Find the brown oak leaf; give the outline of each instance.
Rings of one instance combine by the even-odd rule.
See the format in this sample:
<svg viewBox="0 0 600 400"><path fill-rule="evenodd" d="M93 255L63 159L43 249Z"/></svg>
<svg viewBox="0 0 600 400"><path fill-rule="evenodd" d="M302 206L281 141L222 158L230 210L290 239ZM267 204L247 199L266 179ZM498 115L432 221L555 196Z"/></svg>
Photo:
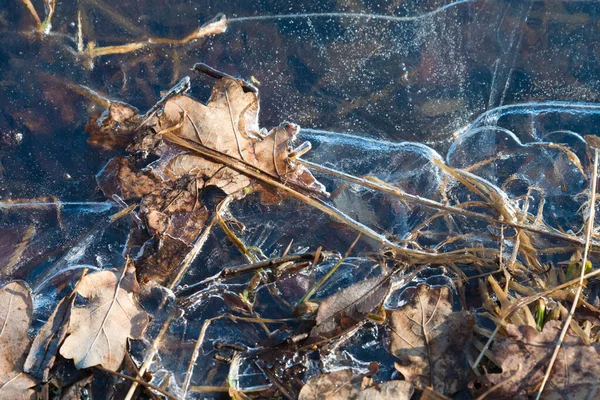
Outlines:
<svg viewBox="0 0 600 400"><path fill-rule="evenodd" d="M99 365L114 371L118 369L125 355L128 338L137 339L141 338L149 322L148 314L142 310L133 297L133 293L138 290L138 284L135 278L135 268L129 262L121 275L111 271L104 271L84 276L78 286L77 293L89 301L85 306L73 308L69 324L68 336L60 348L60 353L63 357L74 360L76 367L80 369Z"/></svg>
<svg viewBox="0 0 600 400"><path fill-rule="evenodd" d="M214 186L233 198L241 198L255 189L264 193L263 200L283 198L273 189L268 188L221 161L215 161L181 145L187 143L217 152L225 157L231 157L254 171L313 195L327 195L326 190L305 167L289 157L292 151L292 144L299 130L297 125L286 122L268 132L258 126L259 103L257 91L244 82L221 74L208 102L204 104L184 94L190 79L185 79L175 87L144 116L140 116L134 108L116 102L97 120L90 123L87 129L92 133L90 141L98 146L113 147L117 144L127 144L128 156L113 158L98 175L99 186L107 197L139 202L139 216L146 225L149 236L137 233L130 245L145 249L142 255L136 262L140 279L144 282L153 279L163 283L181 263L203 230L209 217L209 212L201 200L205 189ZM173 137L182 142L175 144Z"/></svg>
<svg viewBox="0 0 600 400"><path fill-rule="evenodd" d="M527 325L518 326L510 324L507 327L507 336L496 340L492 349L495 358L501 365L502 373L485 375L481 381L487 387L503 382L493 393L494 398L527 398L531 395L536 393L543 378L561 330L561 322L554 320L545 324L542 333ZM580 337L569 331L565 338L549 378L549 382L542 396L543 399L556 399L597 398L599 391L593 396L593 391L597 389L600 372L600 343L586 345Z"/></svg>
<svg viewBox="0 0 600 400"><path fill-rule="evenodd" d="M397 310L390 311L388 317L390 321L390 349L393 355L399 359L396 368L410 382L420 389L430 386L443 395L452 395L465 387L469 378L466 364L465 353L471 339L475 320L474 316L465 311L453 312L452 293L448 287L430 287L426 285L419 285L410 301Z"/></svg>

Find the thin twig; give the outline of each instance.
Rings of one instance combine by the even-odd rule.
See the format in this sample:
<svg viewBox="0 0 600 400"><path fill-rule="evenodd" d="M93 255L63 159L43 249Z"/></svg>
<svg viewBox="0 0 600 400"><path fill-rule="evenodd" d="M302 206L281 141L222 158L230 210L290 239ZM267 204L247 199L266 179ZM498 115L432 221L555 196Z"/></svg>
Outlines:
<svg viewBox="0 0 600 400"><path fill-rule="evenodd" d="M224 277L242 274L255 271L255 270L276 267L282 264L290 262L308 261L312 261L314 265L333 255L335 253L327 252L313 252L315 253L294 254L278 258L270 259L250 264L227 268L223 269L222 276Z"/></svg>
<svg viewBox="0 0 600 400"><path fill-rule="evenodd" d="M201 393L220 392L225 393L229 392L229 387L225 386L189 386L188 391L190 392ZM271 386L267 386L268 389Z"/></svg>
<svg viewBox="0 0 600 400"><path fill-rule="evenodd" d="M182 399L186 397L190 385L194 364L195 366L199 351L201 345L202 345L207 330L212 321L220 319L225 317L225 315L220 315L215 317L205 320L197 339L188 366L186 373L185 378L183 385L183 392Z"/></svg>
<svg viewBox="0 0 600 400"><path fill-rule="evenodd" d="M494 339L500 330L501 324L497 324L496 327L493 332L489 337L486 343L483 348L480 352L477 358L471 367L474 370L476 370L479 364L483 358L487 349L488 349Z"/></svg>
<svg viewBox="0 0 600 400"><path fill-rule="evenodd" d="M598 157L599 159L598 149L594 148L594 160L591 183L591 190L590 195L589 210L585 235L585 243L581 270L577 289L574 300L561 332L542 382L537 394L536 400L540 399L553 367L567 332L570 326L570 323L578 305L579 298L581 294L584 285L585 267L587 263L590 244L590 240L594 225L595 209L595 200L598 171Z"/></svg>
<svg viewBox="0 0 600 400"><path fill-rule="evenodd" d="M208 225L204 228L203 232L199 235L191 251L188 252L178 269L177 273L175 277L167 287L171 290L178 284L185 274L187 270L198 254L202 248L206 241L210 232L216 221L216 216L211 219Z"/></svg>
<svg viewBox="0 0 600 400"><path fill-rule="evenodd" d="M143 375L147 370L151 364L155 355L158 351L158 347L163 337L171 323L174 317L173 312L164 323L159 333L153 342L149 352L146 356L141 366L138 371L136 379L132 384L124 400L131 400L134 394L139 383L138 380L142 380Z"/></svg>
<svg viewBox="0 0 600 400"><path fill-rule="evenodd" d="M164 390L160 388L142 380L135 378L125 374L110 370L98 365L94 367L94 368L106 373L125 379L135 382L161 394L172 400L178 400L178 398L170 394Z"/></svg>

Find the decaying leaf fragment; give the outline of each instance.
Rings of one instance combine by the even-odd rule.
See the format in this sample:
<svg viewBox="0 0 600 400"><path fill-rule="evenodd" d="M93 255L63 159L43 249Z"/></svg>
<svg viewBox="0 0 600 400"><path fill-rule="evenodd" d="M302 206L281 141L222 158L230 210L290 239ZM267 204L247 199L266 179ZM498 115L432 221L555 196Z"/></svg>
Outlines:
<svg viewBox="0 0 600 400"><path fill-rule="evenodd" d="M48 320L37 334L33 342L24 366L25 371L44 382L47 382L49 378L49 372L53 365L59 348L67 333L71 313L71 309L75 300L75 292L60 301L55 310Z"/></svg>
<svg viewBox="0 0 600 400"><path fill-rule="evenodd" d="M272 196L273 191L253 181L247 176L224 164L203 156L181 144L201 146L241 161L250 168L302 191L325 196L326 190L303 165L293 162L291 143L300 129L297 125L286 122L268 132L258 126L259 103L257 90L247 83L227 76L222 76L214 86L210 100L204 104L184 94L189 86L189 78L173 88L147 115L140 116L135 108L114 102L101 117L89 124L87 129L91 134L90 141L96 145L109 148L126 143L129 156L113 158L98 176L99 186L108 198L118 197L128 202L139 201L140 207L139 215L154 239L153 246L144 247L157 256L136 263L143 278L163 281L180 262L202 231L208 219L208 211L201 202L203 190L215 186L234 198L241 198L256 188ZM174 137L181 142L177 145L173 143Z"/></svg>
<svg viewBox="0 0 600 400"><path fill-rule="evenodd" d="M89 301L84 307L73 308L69 326L68 335L60 349L60 353L63 357L74 360L76 367L80 369L100 365L107 369L115 371L119 368L125 354L128 338L137 339L141 338L149 321L148 314L142 310L133 298L133 293L139 288L135 276L135 269L129 261L121 273L106 271L86 275L79 284L77 293Z"/></svg>
<svg viewBox="0 0 600 400"><path fill-rule="evenodd" d="M29 288L24 281L15 281L7 284L0 289L0 399L31 399L35 393L31 388L37 384L31 377L23 372L23 366L30 343L28 332L33 312L33 305Z"/></svg>
<svg viewBox="0 0 600 400"><path fill-rule="evenodd" d="M406 381L394 380L381 383L375 386L366 389L359 393L356 400L410 400L414 392L414 386Z"/></svg>
<svg viewBox="0 0 600 400"><path fill-rule="evenodd" d="M390 328L390 352L400 360L396 365L396 369L403 374L406 379L420 389L430 386L440 393L446 395L451 395L464 388L468 380L468 374L465 353L470 343L475 322L475 317L465 311L453 312L452 305L452 293L448 287L430 287L426 285L419 285L410 301L400 308L389 312Z"/></svg>
<svg viewBox="0 0 600 400"><path fill-rule="evenodd" d="M310 400L324 398L332 400L344 400L356 397L360 391L360 386L362 381L362 377L355 375L351 369L347 369L331 373L319 375L308 380L301 390L299 396L299 400Z"/></svg>
<svg viewBox="0 0 600 400"><path fill-rule="evenodd" d="M330 338L343 333L356 326L360 323L383 302L389 291L390 287L390 280L388 276L382 276L377 277L366 280L350 286L334 294L323 301L319 307L316 319L316 325L312 330L310 334L310 339L319 339Z"/></svg>
<svg viewBox="0 0 600 400"><path fill-rule="evenodd" d="M544 375L550 358L561 330L561 321L554 320L545 323L542 333L527 325L519 326L509 324L506 329L508 334L506 338L497 339L493 346L492 352L501 365L502 373L485 375L481 381L488 387L503 382L493 393L493 398L528 398L532 394L536 393ZM549 383L543 393L542 399L563 399L596 398L600 393L599 383L600 371L600 343L586 345L580 337L569 331L564 340L549 379Z"/></svg>
<svg viewBox="0 0 600 400"><path fill-rule="evenodd" d="M346 369L335 372L316 376L308 380L301 390L299 396L299 400L315 400L319 399L338 400L406 400L410 399L414 391L413 385L406 381L395 380L381 383L374 386L370 385L372 380L362 375L355 375L351 369Z"/></svg>

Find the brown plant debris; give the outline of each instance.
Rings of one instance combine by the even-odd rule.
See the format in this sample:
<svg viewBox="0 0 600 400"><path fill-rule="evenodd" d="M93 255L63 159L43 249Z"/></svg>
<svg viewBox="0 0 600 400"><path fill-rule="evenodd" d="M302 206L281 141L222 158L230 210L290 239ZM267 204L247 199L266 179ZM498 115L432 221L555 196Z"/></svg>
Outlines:
<svg viewBox="0 0 600 400"><path fill-rule="evenodd" d="M426 285L419 285L410 301L399 309L388 312L390 323L390 350L399 360L395 368L419 390L429 386L443 395L451 395L466 387L468 375L465 357L471 339L475 321L475 317L465 311L453 312L452 293L448 287L430 287Z"/></svg>
<svg viewBox="0 0 600 400"><path fill-rule="evenodd" d="M508 336L496 340L492 350L495 358L500 364L503 372L484 375L481 380L487 388L504 381L493 393L493 398L527 398L536 392L541 382L561 328L561 322L555 320L545 323L542 333L527 325L519 326L509 324L506 328ZM549 383L544 392L542 399L557 399L596 398L593 393L598 387L598 381L600 374L600 343L597 342L587 346L580 337L569 331L565 338L549 379Z"/></svg>
<svg viewBox="0 0 600 400"><path fill-rule="evenodd" d="M338 400L409 400L414 392L414 386L406 381L394 380L373 385L372 379L366 376L354 374L351 369L345 369L331 373L319 375L309 379L300 392L299 396L299 400L315 400L319 399Z"/></svg>
<svg viewBox="0 0 600 400"><path fill-rule="evenodd" d="M103 271L88 275L83 278L78 286L77 293L89 301L85 306L73 309L69 325L68 336L60 349L60 353L63 357L74 360L76 367L80 369L100 365L113 371L117 371L125 355L128 338L137 339L141 338L149 321L148 314L142 310L133 297L133 293L138 290L138 284L135 278L135 269L130 261L124 268L123 274L119 274L111 271Z"/></svg>
<svg viewBox="0 0 600 400"><path fill-rule="evenodd" d="M26 283L22 281L15 281L7 284L0 289L0 342L0 398L20 400L33 398L34 392L31 388L37 383L28 375L23 372L23 366L30 343L28 332L33 312L33 305L30 290Z"/></svg>
<svg viewBox="0 0 600 400"><path fill-rule="evenodd" d="M135 108L121 103L112 103L102 116L88 125L91 143L107 148L128 145L129 156L113 158L98 176L98 182L105 195L110 198L117 196L125 201L139 201L139 215L154 241L137 264L138 272L144 281L152 279L163 282L181 262L204 228L209 218L209 210L200 202L205 188L214 187L235 198L241 198L257 188L272 197L273 191L253 181L247 176L223 164L206 158L163 139L173 136L190 144L210 149L239 160L253 170L308 193L326 195L325 189L304 166L296 163L289 156L292 151L291 144L299 130L297 125L286 122L268 132L258 126L259 103L257 90L247 83L224 75L216 82L207 105L183 94L189 87L189 79L185 79L175 87L144 116L140 116ZM149 239L142 234L136 244L140 246ZM149 157L156 159L148 163Z"/></svg>
<svg viewBox="0 0 600 400"><path fill-rule="evenodd" d="M49 378L49 372L53 365L59 348L67 333L71 311L76 297L74 292L60 301L53 313L35 337L24 365L25 371L46 383Z"/></svg>
<svg viewBox="0 0 600 400"><path fill-rule="evenodd" d="M319 307L316 319L316 325L312 330L310 334L310 338L315 339L320 339L333 337L341 334L357 326L372 312L381 304L389 292L390 286L390 280L388 276L379 276L350 286L338 292L324 300Z"/></svg>

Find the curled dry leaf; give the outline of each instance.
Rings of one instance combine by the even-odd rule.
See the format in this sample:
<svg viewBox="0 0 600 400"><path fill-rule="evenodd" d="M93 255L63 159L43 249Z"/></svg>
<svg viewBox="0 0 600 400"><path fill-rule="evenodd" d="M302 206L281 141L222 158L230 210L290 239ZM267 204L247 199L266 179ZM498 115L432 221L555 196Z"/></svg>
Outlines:
<svg viewBox="0 0 600 400"><path fill-rule="evenodd" d="M319 399L336 400L409 400L414 392L414 386L408 382L395 380L381 383L374 386L365 387L365 381L368 385L371 381L362 375L355 375L350 368L331 373L319 375L308 380L301 390L299 396L299 400L315 400Z"/></svg>
<svg viewBox="0 0 600 400"><path fill-rule="evenodd" d="M47 382L49 378L49 372L53 365L59 348L67 333L71 311L76 296L74 293L62 299L51 316L38 333L33 342L24 366L25 371L43 382Z"/></svg>
<svg viewBox="0 0 600 400"><path fill-rule="evenodd" d="M30 341L28 337L28 330L32 319L33 307L30 290L26 283L22 281L15 281L7 284L0 289L0 399L31 399L35 393L31 388L37 384L31 377L23 372L23 366Z"/></svg>
<svg viewBox="0 0 600 400"><path fill-rule="evenodd" d="M541 332L527 325L519 326L508 324L507 329L507 337L496 340L492 349L495 359L499 361L503 373L485 375L482 379L484 386L489 387L504 382L493 393L493 398L528 398L537 391L544 375L550 358L555 348L556 342L561 330L561 321L548 321ZM569 331L565 338L551 374L542 399L561 399L596 398L600 392L599 384L600 368L600 343L586 345L580 337Z"/></svg>
<svg viewBox="0 0 600 400"><path fill-rule="evenodd" d="M138 284L135 278L135 268L129 262L121 275L111 271L103 271L85 276L78 285L77 293L89 301L84 307L73 308L69 326L68 335L60 349L60 353L63 357L74 360L76 367L80 369L100 365L115 372L119 367L124 357L128 338L137 339L141 338L149 321L147 313L142 310L133 298L133 294L138 288Z"/></svg>
<svg viewBox="0 0 600 400"><path fill-rule="evenodd" d="M396 365L396 369L403 374L406 379L420 389L430 386L443 395L452 395L465 387L469 378L465 357L466 350L470 343L476 318L465 311L453 312L452 293L448 287L430 287L426 285L419 285L410 301L400 308L389 312L390 328L390 352L400 360Z"/></svg>
<svg viewBox="0 0 600 400"><path fill-rule="evenodd" d="M316 325L312 330L310 334L310 339L315 340L330 338L346 332L359 324L374 310L381 304L387 295L390 289L390 281L389 276L381 276L369 279L350 286L338 292L324 300L319 307L316 319Z"/></svg>
<svg viewBox="0 0 600 400"><path fill-rule="evenodd" d="M140 201L140 215L154 239L154 248L147 246L148 252L157 254L156 258L145 257L138 265L139 272L147 279L164 280L181 261L206 224L208 212L200 202L204 188L215 187L236 198L244 197L248 191L258 188L272 197L271 190L254 182L250 178L231 168L176 145L163 138L170 135L193 145L203 146L242 161L251 168L306 192L327 195L326 190L303 165L295 163L288 156L292 150L291 144L300 128L296 125L285 122L269 132L258 127L259 104L257 91L244 82L225 76L216 82L207 105L182 94L189 85L189 78L174 88L143 119L134 108L120 103L113 103L101 117L89 124L87 130L91 132L90 142L100 146L111 147L127 143L130 156L113 158L98 176L99 185L107 197L112 198L116 195L125 200ZM155 161L143 164L149 154ZM156 259L164 259L164 263L157 263ZM169 257L161 257L164 252ZM145 266L147 260L151 265Z"/></svg>

